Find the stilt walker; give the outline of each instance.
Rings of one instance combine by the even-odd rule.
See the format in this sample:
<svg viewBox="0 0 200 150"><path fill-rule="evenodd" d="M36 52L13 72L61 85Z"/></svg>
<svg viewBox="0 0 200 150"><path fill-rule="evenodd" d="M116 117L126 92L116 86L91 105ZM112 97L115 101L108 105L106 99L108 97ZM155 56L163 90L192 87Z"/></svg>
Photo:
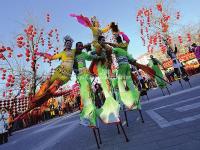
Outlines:
<svg viewBox="0 0 200 150"><path fill-rule="evenodd" d="M96 106L95 108L94 101L94 96L91 85L92 85L89 71L86 67L86 60L90 61L93 59L100 59L106 57L104 56L90 55L81 51L85 48L89 46L83 46L83 43L81 42L77 42L76 45L76 50L74 66L74 72L76 73L78 82L80 87L80 93L83 104L83 107L80 114L80 124L87 126L93 129L93 134L94 134L98 149L100 148L99 142L100 144L102 143L99 129L96 123L97 123ZM99 141L98 139L99 137Z"/></svg>
<svg viewBox="0 0 200 150"><path fill-rule="evenodd" d="M150 55L150 59L148 64L148 66L150 66L156 73L157 76L155 76L155 79L157 84L162 90L164 88L167 86L166 82L163 81L161 78L163 78L163 74L161 70L158 65L162 66L162 63L158 59L153 57L153 55ZM157 76L159 76L158 78ZM161 77L160 79L159 77Z"/></svg>
<svg viewBox="0 0 200 150"><path fill-rule="evenodd" d="M89 70L86 67L86 60L90 61L94 59L99 59L103 58L103 56L91 55L81 51L86 47L84 47L82 42L77 42L76 45L76 51L74 67L75 73L76 73L78 82L80 86L80 93L83 104L83 107L81 112L80 115L81 124L91 127L96 127L96 108L94 104L94 97L91 86L92 84L91 82Z"/></svg>
<svg viewBox="0 0 200 150"><path fill-rule="evenodd" d="M120 126L122 129L127 142L129 141L121 124L119 117L119 112L120 106L118 102L113 98L111 86L109 80L110 82L109 75L109 71L111 67L112 60L111 53L107 52L103 49L99 43L99 36L106 32L110 30L110 25L103 29L100 29L99 23L95 16L91 18L91 23L88 18L81 15L78 15L72 14L69 16L76 17L79 23L80 23L85 26L90 28L92 30L93 36L93 40L92 44L96 54L101 56L101 53L105 53L106 57L106 59L102 60L93 60L91 64L89 69L91 73L98 76L100 80L102 89L106 99L103 105L100 109L97 109L97 114L103 122L107 124L114 123L120 124Z"/></svg>
<svg viewBox="0 0 200 150"><path fill-rule="evenodd" d="M69 36L68 35L64 37L64 43L65 49L61 52L52 56L52 55L45 53L41 53L41 56L43 56L48 59L51 60L61 59L62 63L56 68L54 74L42 84L39 90L31 99L29 107L24 113L15 118L15 121L21 118L28 112L36 107L40 106L50 98L52 97L54 93L58 90L59 87L68 82L71 78L71 76L73 68L75 52L75 49L72 49L73 39Z"/></svg>
<svg viewBox="0 0 200 150"><path fill-rule="evenodd" d="M175 48L174 52L173 50L166 42L167 48L167 53L172 60L173 64L174 71L178 78L179 82L180 83L182 88L183 88L183 86L180 79L182 78L184 81L188 82L188 83L191 88L191 85L189 81L188 75L184 68L183 64L179 61L176 55L178 51L177 47L175 44Z"/></svg>

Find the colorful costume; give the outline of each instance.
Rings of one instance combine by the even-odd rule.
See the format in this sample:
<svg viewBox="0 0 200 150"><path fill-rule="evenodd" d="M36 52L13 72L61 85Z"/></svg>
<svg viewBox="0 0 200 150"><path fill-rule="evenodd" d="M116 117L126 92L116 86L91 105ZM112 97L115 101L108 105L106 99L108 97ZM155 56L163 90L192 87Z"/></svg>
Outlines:
<svg viewBox="0 0 200 150"><path fill-rule="evenodd" d="M97 75L98 74L104 94L106 99L104 105L99 109L97 109L97 114L104 123L108 123L119 122L119 103L113 98L110 85L108 73L108 65L104 64L111 60L106 59L103 61L93 61L90 67L90 72ZM100 29L99 24L95 16L91 18L91 23L90 20L88 18L81 15L70 14L70 16L75 17L77 18L78 22L85 26L90 28L92 31L93 37L93 41L92 43L94 48L96 52L96 54L100 55L102 52L102 48L98 42L98 37L102 35L104 33L110 30L110 26L109 24L106 28Z"/></svg>
<svg viewBox="0 0 200 150"><path fill-rule="evenodd" d="M80 87L80 93L83 103L83 108L80 115L81 124L86 125L91 127L96 126L96 108L93 101L94 96L92 92L91 85L90 75L89 72L86 67L86 63L85 60L91 61L89 60L101 58L100 56L88 55L88 54L84 52L80 52L82 53L76 55L75 58L75 62L77 70L77 79L79 83Z"/></svg>
<svg viewBox="0 0 200 150"><path fill-rule="evenodd" d="M51 77L51 78L46 80L41 86L39 90L31 99L28 109L16 118L15 117L15 121L24 117L26 114L27 113L36 107L38 107L51 98L52 96L57 90L60 86L64 84L70 80L73 66L74 63L75 49L72 50L71 47L72 47L73 39L69 36L68 35L64 37L65 47L65 49L61 52L52 56L46 53L40 53L40 55L45 57L51 60L59 59L62 61L61 65L60 65L56 68L54 73Z"/></svg>
<svg viewBox="0 0 200 150"><path fill-rule="evenodd" d="M92 62L90 66L90 72L93 74L98 75L103 92L105 97L105 101L103 105L100 109L97 109L97 114L104 123L112 123L119 122L119 112L120 106L118 102L113 98L112 90L109 75L109 62L108 58L109 54L107 52L106 55L106 59L95 61ZM102 46L101 49L101 53L105 53L103 50ZM96 51L93 52L96 53ZM109 58L111 58L110 56Z"/></svg>
<svg viewBox="0 0 200 150"><path fill-rule="evenodd" d="M166 82L165 82L160 78L163 78L163 75L158 65L160 65L158 64L162 65L160 61L157 59L152 57L149 61L148 66L152 68L155 72L157 76L155 76L155 78L157 85L161 88L165 88L167 86Z"/></svg>
<svg viewBox="0 0 200 150"><path fill-rule="evenodd" d="M139 96L140 94L138 90L134 85L131 76L131 71L129 63L129 61L133 61L133 60L132 56L127 53L127 51L121 48L113 48L112 50L113 52L116 56L117 62L119 66L118 69L118 74L117 76L118 80L118 84L120 96L122 102L127 108L132 109L135 105L135 107L140 109L141 107L139 99Z"/></svg>
<svg viewBox="0 0 200 150"><path fill-rule="evenodd" d="M97 20L95 16L94 15L91 19L91 21L86 17L82 15L70 14L71 17L76 17L76 18L78 22L86 27L89 27L91 29L93 36L93 42L92 40L93 47L97 50L95 51L99 51L100 47L101 48L98 42L98 37L104 33L108 32L110 29L110 25L107 26L107 27L100 29L98 20Z"/></svg>
<svg viewBox="0 0 200 150"><path fill-rule="evenodd" d="M170 46L168 46L167 49L167 53L172 60L173 61L173 65L174 71L178 78L180 79L182 77L185 81L189 81L188 75L187 74L182 63L179 61L176 55L178 50L177 49L176 45L175 48L174 52Z"/></svg>
<svg viewBox="0 0 200 150"><path fill-rule="evenodd" d="M50 60L54 60L59 59L62 61L61 65L60 65L56 68L54 73L50 78L50 79L45 81L45 82L41 87L37 94L34 96L33 101L34 102L35 102L39 99L45 95L45 91L46 93L48 88L48 92L52 94L58 89L58 87L66 83L70 80L72 72L72 70L74 62L75 49L71 50L65 50L59 53L52 56L46 54L45 58L46 57L50 59Z"/></svg>
<svg viewBox="0 0 200 150"><path fill-rule="evenodd" d="M97 110L97 113L98 115L104 123L110 123L119 122L119 112L120 106L118 102L113 98L111 86L110 85L108 73L109 71L104 63L103 63L99 61L97 66L98 76L100 80L103 91L106 99L105 102L101 108Z"/></svg>

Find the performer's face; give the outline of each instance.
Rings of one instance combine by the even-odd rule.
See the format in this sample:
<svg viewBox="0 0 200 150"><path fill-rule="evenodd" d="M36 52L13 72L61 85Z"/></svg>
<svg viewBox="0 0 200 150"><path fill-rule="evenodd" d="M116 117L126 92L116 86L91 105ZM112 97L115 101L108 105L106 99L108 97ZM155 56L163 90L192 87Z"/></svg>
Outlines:
<svg viewBox="0 0 200 150"><path fill-rule="evenodd" d="M100 26L98 21L95 21L94 25L96 26L94 27L99 27Z"/></svg>
<svg viewBox="0 0 200 150"><path fill-rule="evenodd" d="M99 44L101 44L105 43L105 38L104 37L100 39L102 40L99 41Z"/></svg>
<svg viewBox="0 0 200 150"><path fill-rule="evenodd" d="M78 43L76 46L76 50L81 51L82 51L84 47L83 48L83 43Z"/></svg>
<svg viewBox="0 0 200 150"><path fill-rule="evenodd" d="M72 47L72 43L74 42L70 41L66 41L65 44L66 49L70 50Z"/></svg>

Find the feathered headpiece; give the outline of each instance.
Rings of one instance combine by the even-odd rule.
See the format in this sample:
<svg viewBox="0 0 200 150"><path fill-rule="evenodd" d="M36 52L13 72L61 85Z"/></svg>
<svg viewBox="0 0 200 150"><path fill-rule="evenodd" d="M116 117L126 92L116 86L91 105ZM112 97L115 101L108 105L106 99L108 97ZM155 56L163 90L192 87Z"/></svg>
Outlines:
<svg viewBox="0 0 200 150"><path fill-rule="evenodd" d="M68 35L67 34L64 38L64 42L69 41L74 42L74 40Z"/></svg>

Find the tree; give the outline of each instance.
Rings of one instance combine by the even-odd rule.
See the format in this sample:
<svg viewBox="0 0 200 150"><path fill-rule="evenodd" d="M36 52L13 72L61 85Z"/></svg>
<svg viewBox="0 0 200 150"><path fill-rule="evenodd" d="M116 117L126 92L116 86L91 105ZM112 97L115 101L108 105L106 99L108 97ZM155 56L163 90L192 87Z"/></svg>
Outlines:
<svg viewBox="0 0 200 150"><path fill-rule="evenodd" d="M0 72L1 76L0 83L2 85L0 91L5 99L22 98L28 96L32 94L34 95L36 91L37 86L47 78L51 74L48 74L43 70L44 68L40 68L40 65L46 63L45 68L51 68L51 62L42 57L41 56L41 52L52 53L57 53L59 49L59 36L58 29L50 27L50 14L46 14L46 19L48 26L46 29L39 27L35 24L27 23L23 31L16 36L16 42L10 46L6 46L3 44L0 45L0 66L1 64Z"/></svg>
<svg viewBox="0 0 200 150"><path fill-rule="evenodd" d="M144 45L147 45L148 52L152 53L154 49L160 49L164 54L166 51L166 47L164 43L163 39L167 40L169 44L172 44L172 33L174 33L175 26L177 25L177 22L180 18L180 11L176 11L172 8L171 8L173 1L168 1L158 0L160 1L155 1L154 6L144 7L138 10L136 19L140 24L141 36L142 42L143 40Z"/></svg>

